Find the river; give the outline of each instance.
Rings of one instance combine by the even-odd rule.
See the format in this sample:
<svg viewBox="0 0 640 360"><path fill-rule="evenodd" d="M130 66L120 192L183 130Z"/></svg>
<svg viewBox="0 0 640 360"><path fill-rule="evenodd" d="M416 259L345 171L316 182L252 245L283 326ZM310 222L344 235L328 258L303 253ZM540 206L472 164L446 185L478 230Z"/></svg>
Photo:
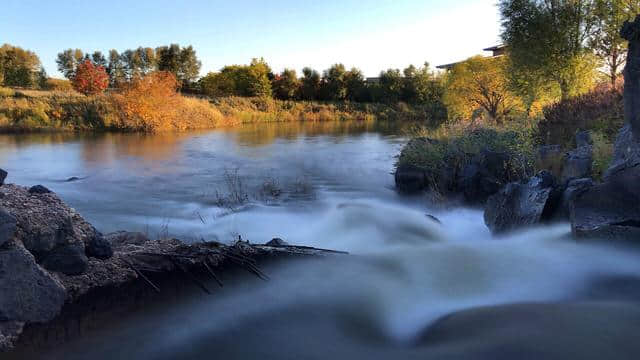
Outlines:
<svg viewBox="0 0 640 360"><path fill-rule="evenodd" d="M153 309L42 355L46 359L190 359L213 358L244 359L443 359L587 358L635 359L640 353L634 337L640 329L640 254L635 249L598 243L579 243L569 238L569 224L548 225L497 239L485 228L480 209L436 206L423 197L405 197L395 193L392 174L395 157L407 140L397 128L371 123L281 123L195 133L145 135L123 134L77 135L70 134L0 135L0 166L10 172L7 181L24 185L41 184L51 189L104 233L123 229L146 232L151 237L171 235L188 241L212 240L231 242L239 238L260 244L277 236L291 243L349 251L350 256L266 266L270 282L249 278L234 281L211 297L196 293L167 308ZM467 309L472 311L439 323L442 317ZM437 217L441 224L430 219L427 214ZM514 309L507 304L524 304Z"/></svg>

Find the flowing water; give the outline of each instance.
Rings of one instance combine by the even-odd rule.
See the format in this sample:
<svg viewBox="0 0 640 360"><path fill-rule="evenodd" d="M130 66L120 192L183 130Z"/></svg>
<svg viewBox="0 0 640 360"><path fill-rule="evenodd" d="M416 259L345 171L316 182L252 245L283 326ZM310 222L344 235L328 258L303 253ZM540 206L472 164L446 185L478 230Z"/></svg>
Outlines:
<svg viewBox="0 0 640 360"><path fill-rule="evenodd" d="M395 156L406 141L397 129L369 123L273 124L197 133L144 135L109 134L89 136L56 134L0 137L0 166L11 173L7 181L25 185L47 185L104 233L123 229L146 232L151 236L172 235L189 241L212 240L231 242L239 237L259 244L277 236L291 243L350 251L350 256L267 265L270 282L249 278L233 279L213 296L197 294L167 308L153 309L43 355L46 359L290 359L559 358L639 358L634 338L640 328L640 255L635 249L571 241L569 224L545 226L498 239L492 237L484 225L480 209L438 208L422 197L406 198L395 193L392 173ZM476 308L479 312L453 319L430 332L429 328L445 315ZM529 304L512 311L502 304ZM562 308L545 310L544 304L556 304ZM506 332L508 322L517 323ZM441 224L426 216L437 216Z"/></svg>

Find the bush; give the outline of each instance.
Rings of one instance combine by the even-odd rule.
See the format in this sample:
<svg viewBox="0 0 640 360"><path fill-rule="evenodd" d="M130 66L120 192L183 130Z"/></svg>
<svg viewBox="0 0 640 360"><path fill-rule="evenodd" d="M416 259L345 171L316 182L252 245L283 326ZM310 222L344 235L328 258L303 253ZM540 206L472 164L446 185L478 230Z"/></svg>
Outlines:
<svg viewBox="0 0 640 360"><path fill-rule="evenodd" d="M70 81L62 79L48 78L45 82L44 89L42 90L55 91L72 91L73 87Z"/></svg>
<svg viewBox="0 0 640 360"><path fill-rule="evenodd" d="M539 123L537 139L540 143L564 145L572 148L575 134L578 130L588 130L601 133L608 141L612 141L624 122L624 116L622 86L620 85L613 88L607 85L601 85L589 93L570 99L561 101L544 109L544 119Z"/></svg>
<svg viewBox="0 0 640 360"><path fill-rule="evenodd" d="M92 61L87 59L76 67L75 73L72 80L73 88L77 91L85 95L95 95L104 92L109 84L109 77L103 66L95 66Z"/></svg>

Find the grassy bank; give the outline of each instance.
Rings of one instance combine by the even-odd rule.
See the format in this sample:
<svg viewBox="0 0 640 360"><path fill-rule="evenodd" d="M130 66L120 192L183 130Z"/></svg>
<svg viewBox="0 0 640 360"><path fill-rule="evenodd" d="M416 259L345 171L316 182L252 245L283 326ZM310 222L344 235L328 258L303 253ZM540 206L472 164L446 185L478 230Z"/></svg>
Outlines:
<svg viewBox="0 0 640 360"><path fill-rule="evenodd" d="M352 103L345 102L331 103L283 101L266 98L251 98L231 97L212 99L191 97L178 94L151 94L143 89L133 92L111 93L94 96L86 96L70 91L41 91L0 88L0 132L62 131L177 131L235 126L250 123L308 121L312 122L335 121L424 121L427 109L401 103L393 105Z"/></svg>

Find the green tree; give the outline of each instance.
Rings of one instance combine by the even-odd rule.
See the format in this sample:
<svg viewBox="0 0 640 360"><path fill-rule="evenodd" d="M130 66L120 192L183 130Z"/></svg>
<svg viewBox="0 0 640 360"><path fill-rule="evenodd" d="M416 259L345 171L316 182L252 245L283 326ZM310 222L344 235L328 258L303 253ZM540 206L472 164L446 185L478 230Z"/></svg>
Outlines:
<svg viewBox="0 0 640 360"><path fill-rule="evenodd" d="M303 70L303 76L301 79L300 98L304 100L309 101L317 100L319 96L319 92L321 84L321 77L318 71L312 69L306 66Z"/></svg>
<svg viewBox="0 0 640 360"><path fill-rule="evenodd" d="M363 101L367 98L365 93L366 87L365 79L362 71L354 67L347 71L344 75L344 81L346 89L346 99L352 101L357 101L355 102Z"/></svg>
<svg viewBox="0 0 640 360"><path fill-rule="evenodd" d="M127 75L125 63L123 61L123 57L119 54L117 50L113 49L109 51L109 59L107 68L107 72L109 76L109 82L111 87L119 87L127 81Z"/></svg>
<svg viewBox="0 0 640 360"><path fill-rule="evenodd" d="M346 70L345 66L342 64L334 64L328 69L324 71L321 86L321 92L320 97L324 100L331 100L335 101L344 100L347 95L347 88L345 80Z"/></svg>
<svg viewBox="0 0 640 360"><path fill-rule="evenodd" d="M215 73L211 72L200 79L198 84L201 90L205 95L213 97L234 96L239 95L236 90L236 84L232 73L227 71L223 71Z"/></svg>
<svg viewBox="0 0 640 360"><path fill-rule="evenodd" d="M509 55L513 67L541 76L544 80L556 82L560 88L562 99L578 94L585 76L592 75L597 65L589 55L589 51L586 46L594 25L593 14L593 1L587 0L500 0L499 5L502 17L502 37L509 50Z"/></svg>
<svg viewBox="0 0 640 360"><path fill-rule="evenodd" d="M381 72L379 78L377 99L374 100L389 103L393 103L401 101L403 95L405 83L402 73L399 69L390 69Z"/></svg>
<svg viewBox="0 0 640 360"><path fill-rule="evenodd" d="M295 99L299 92L300 82L297 77L296 71L291 69L285 69L283 72L275 76L275 77L272 81L272 86L274 97L283 100L288 100Z"/></svg>
<svg viewBox="0 0 640 360"><path fill-rule="evenodd" d="M507 66L506 57L487 58L476 56L454 66L447 76L445 102L453 115L461 119L471 119L477 110L483 110L493 120L498 124L502 123L509 114L519 106L519 98L509 90L506 72Z"/></svg>
<svg viewBox="0 0 640 360"><path fill-rule="evenodd" d="M640 0L595 0L594 12L595 26L595 30L592 36L589 40L589 45L594 51L597 56L603 61L607 68L607 75L612 85L615 86L617 80L620 76L626 60L626 54L627 42L621 38L620 33L624 21L633 19L636 14L640 13Z"/></svg>
<svg viewBox="0 0 640 360"><path fill-rule="evenodd" d="M14 46L5 43L0 49L0 83L9 86L15 86L30 87L38 85L38 74L41 67L40 61L37 55L30 51Z"/></svg>
<svg viewBox="0 0 640 360"><path fill-rule="evenodd" d="M73 79L77 65L81 63L84 58L84 54L82 50L78 49L67 49L60 53L58 53L56 61L57 65L57 69L68 79Z"/></svg>
<svg viewBox="0 0 640 360"><path fill-rule="evenodd" d="M184 47L181 48L178 44L172 44L169 46L165 46L157 48L155 54L155 60L157 63L157 69L161 71L167 71L173 73L182 84L188 84L194 81L198 77L201 66L201 62L197 59L196 52L192 46Z"/></svg>
<svg viewBox="0 0 640 360"><path fill-rule="evenodd" d="M249 96L268 97L272 97L272 91L270 77L271 69L263 58L258 59L254 57L248 67L249 82L248 85L248 92Z"/></svg>
<svg viewBox="0 0 640 360"><path fill-rule="evenodd" d="M95 66L101 66L105 68L107 67L107 61L105 57L102 53L101 51L95 51L91 56L91 60Z"/></svg>

